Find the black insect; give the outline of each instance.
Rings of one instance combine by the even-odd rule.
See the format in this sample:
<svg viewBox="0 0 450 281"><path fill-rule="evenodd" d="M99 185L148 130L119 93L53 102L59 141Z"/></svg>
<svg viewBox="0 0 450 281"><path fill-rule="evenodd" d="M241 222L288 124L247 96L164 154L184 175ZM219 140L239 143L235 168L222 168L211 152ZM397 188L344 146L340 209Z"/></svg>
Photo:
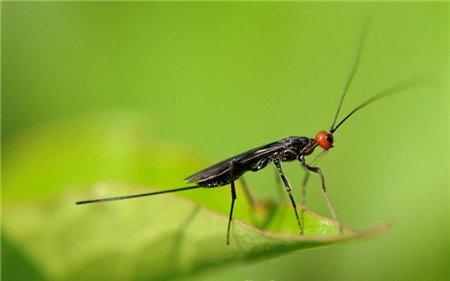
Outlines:
<svg viewBox="0 0 450 281"><path fill-rule="evenodd" d="M228 185L228 183L231 187L231 205L229 213L229 217L226 240L229 245L230 227L232 221L234 205L236 198L235 181L248 171L257 172L273 162L291 202L300 231L303 236L303 226L297 210L297 205L291 193L291 186L283 171L281 162L298 161L307 172L307 176L311 172L319 175L321 179L322 191L326 201L335 221L340 224L332 203L328 195L324 177L322 170L318 167L311 165L306 162L305 157L311 154L317 147L321 147L323 151L316 159L327 152L333 146L334 134L339 127L351 116L358 110L379 99L398 92L405 90L409 84L399 83L380 92L359 105L344 117L340 122L336 123L341 107L357 68L367 26L367 23L363 30L361 38L358 45L354 62L348 79L345 85L331 126L329 131L321 131L313 138L301 136L293 136L282 139L263 146L252 149L227 159L209 167L187 178L186 182L196 184L192 186L154 192L114 197L79 201L76 204L94 203L127 199L180 191L198 188L211 188ZM305 177L304 185L306 183L307 177Z"/></svg>

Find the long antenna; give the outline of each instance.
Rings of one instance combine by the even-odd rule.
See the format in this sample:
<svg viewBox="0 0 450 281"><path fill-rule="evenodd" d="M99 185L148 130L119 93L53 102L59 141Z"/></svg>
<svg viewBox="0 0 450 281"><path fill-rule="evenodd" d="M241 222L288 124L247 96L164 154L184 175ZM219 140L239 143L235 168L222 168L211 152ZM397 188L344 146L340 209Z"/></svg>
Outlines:
<svg viewBox="0 0 450 281"><path fill-rule="evenodd" d="M105 202L129 199L148 196L160 194L176 192L186 190L198 188L201 186L190 186L188 187L184 187L168 190L159 191L146 193L136 194L132 195L120 196L106 198L94 199L78 201L76 203L77 205L82 204L92 203Z"/></svg>
<svg viewBox="0 0 450 281"><path fill-rule="evenodd" d="M349 88L357 69L358 68L361 55L361 52L366 32L369 24L370 18L368 18L361 32L361 33L358 45L356 51L354 60L350 73L345 85L339 102L338 107L333 120L332 124L329 131L333 131L334 126L336 122L342 106L344 100L347 94Z"/></svg>
<svg viewBox="0 0 450 281"><path fill-rule="evenodd" d="M362 108L378 100L388 96L392 95L414 88L421 86L424 86L426 82L424 77L420 78L416 77L413 77L406 80L393 85L385 89L371 97L367 100L362 103L355 108L340 121L334 128L330 130L330 133L334 133L347 119L357 111Z"/></svg>

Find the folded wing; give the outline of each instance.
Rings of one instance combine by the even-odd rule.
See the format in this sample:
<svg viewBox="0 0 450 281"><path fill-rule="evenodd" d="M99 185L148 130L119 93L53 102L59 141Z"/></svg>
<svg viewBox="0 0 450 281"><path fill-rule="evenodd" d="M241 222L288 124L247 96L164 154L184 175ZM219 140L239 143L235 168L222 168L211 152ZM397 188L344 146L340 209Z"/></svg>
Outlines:
<svg viewBox="0 0 450 281"><path fill-rule="evenodd" d="M247 171L255 171L264 168L271 160L272 162L274 156L284 149L284 145L279 141L256 148L252 149L232 157L213 165L190 176L185 179L187 183L195 183L207 186L219 186L224 185L237 178ZM233 172L231 172L231 167L233 164Z"/></svg>

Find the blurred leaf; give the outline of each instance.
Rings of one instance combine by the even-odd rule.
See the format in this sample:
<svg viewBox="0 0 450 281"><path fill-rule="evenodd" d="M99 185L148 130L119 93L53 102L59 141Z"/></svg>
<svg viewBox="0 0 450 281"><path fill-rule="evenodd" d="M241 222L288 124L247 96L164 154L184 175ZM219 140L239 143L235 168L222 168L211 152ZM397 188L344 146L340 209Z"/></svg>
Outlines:
<svg viewBox="0 0 450 281"><path fill-rule="evenodd" d="M172 188L181 185L183 177L203 166L198 156L179 145L157 140L148 134L155 131L150 122L142 117L118 114L86 115L79 118L41 127L17 137L6 149L3 194L6 203L2 214L3 238L3 260L13 261L14 266L3 277L9 280L17 280L14 270L31 279L68 280L160 280L187 275L232 264L247 263L294 251L332 244L376 234L387 230L386 225L366 232L356 232L347 228L344 236L338 235L338 229L332 221L309 212L304 217L306 237L297 236L298 229L290 204L258 199L254 215L239 185L230 247L225 245L225 239L230 199L229 187L194 190L147 199L81 206L73 204L77 200L143 191L137 185L148 185ZM86 188L101 180L89 193ZM263 231L241 221L264 227Z"/></svg>
<svg viewBox="0 0 450 281"><path fill-rule="evenodd" d="M347 77L359 31L367 14L372 14L373 18L361 63L344 111L375 92L408 76L427 72L449 73L448 46L448 3L381 4L341 3L260 3L223 3L173 4L162 3L121 3L99 4L42 2L38 3L7 2L2 7L2 200L10 205L27 199L40 200L53 197L67 188L85 189L100 180L120 180L130 184L167 188L179 186L183 177L228 154L287 135L298 134L313 135L320 124L328 125L343 82ZM442 221L448 221L448 159L449 138L445 138L448 125L448 84L444 88L409 93L381 103L359 115L339 136L339 147L322 164L329 180L333 198L344 221L368 226L379 217L387 217L399 223L392 235L375 243L298 255L214 276L215 280L243 280L296 279L299 273L311 280L348 279L391 280L444 280L448 277L448 237L442 230ZM44 126L15 138L15 134L38 124L87 111L99 111L107 109L124 109L149 113L161 122L163 131L155 134L154 122L135 122L126 116L94 116L49 127ZM229 207L229 188L179 194L225 215ZM13 260L7 253L2 269L23 280L37 280L19 274L36 270L19 270L16 266L28 257L21 247L10 244L1 249L16 254ZM258 182L258 191L273 190L267 169L252 179L250 183ZM196 154L179 146L184 143L194 144L204 153L210 153L214 161L199 161ZM246 206L239 189L235 217L249 222ZM295 232L295 227L287 230L281 219L268 224L270 231ZM315 182L316 191L308 193L308 204L314 205L319 185ZM177 140L176 144L159 141L154 135ZM292 213L288 209L285 221L292 222Z"/></svg>
<svg viewBox="0 0 450 281"><path fill-rule="evenodd" d="M4 144L2 157L3 165L2 199L8 202L33 198L48 198L62 190L72 187L86 188L101 180L115 180L138 184L149 183L156 185L168 186L183 183L182 178L202 165L199 157L180 144L175 144L168 141L158 140L153 136L157 130L153 121L146 116L125 112L105 112L94 114L85 114L72 118L38 126L19 135Z"/></svg>
<svg viewBox="0 0 450 281"><path fill-rule="evenodd" d="M42 274L36 266L17 248L8 241L2 233L1 240L1 251L2 263L1 280L32 280L37 281L46 280Z"/></svg>
<svg viewBox="0 0 450 281"><path fill-rule="evenodd" d="M132 187L118 184L106 183L97 185L91 193L69 192L55 200L7 206L4 210L4 230L9 240L19 247L36 267L41 269L50 280L160 280L183 276L231 264L246 263L284 254L296 250L302 250L365 237L387 231L387 225L364 232L357 232L347 229L345 235L335 235L338 231L337 227L329 220L307 212L306 225L308 236L303 237L292 234L268 233L236 220L233 224L230 246L226 246L225 239L227 216L221 215L173 195L166 195L146 200L132 200L107 204L75 205L74 200L96 196L104 196L103 191L121 194ZM204 190L195 190L198 194ZM283 209L289 210L287 205Z"/></svg>

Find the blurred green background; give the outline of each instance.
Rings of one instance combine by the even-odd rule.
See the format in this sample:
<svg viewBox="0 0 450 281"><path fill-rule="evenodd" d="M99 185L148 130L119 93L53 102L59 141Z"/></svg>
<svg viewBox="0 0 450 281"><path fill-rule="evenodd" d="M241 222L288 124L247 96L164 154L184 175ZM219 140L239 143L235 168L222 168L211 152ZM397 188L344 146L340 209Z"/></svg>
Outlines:
<svg viewBox="0 0 450 281"><path fill-rule="evenodd" d="M361 64L344 105L344 114L370 95L410 76L447 77L450 69L449 3L192 3L125 2L119 3L1 3L2 169L2 202L8 204L51 197L75 186L88 187L98 181L113 179L149 186L163 186L182 183L182 179L170 173L170 168L179 164L188 175L206 163L212 163L252 147L291 135L313 136L318 130L328 129L341 91L349 73L360 31L368 14L372 18L362 55ZM395 226L387 235L368 241L297 253L246 266L234 267L184 280L285 280L446 280L449 276L449 120L449 83L444 80L382 101L360 112L337 132L335 147L320 163L327 178L330 192L342 221L356 228L369 227L381 221L393 221ZM119 134L133 134L133 122L142 124L149 139L175 156L158 155L148 158L127 158L129 150L120 151L117 158L91 162L97 149L109 151L107 147L58 145L58 138L83 139L83 127L98 133L98 139L105 138L104 130L94 128L98 121ZM275 196L272 169L247 176L261 197ZM320 194L318 179L312 178L308 191L308 206L322 214L329 215ZM298 164L285 165L292 182L297 186L303 174ZM141 166L160 167L161 173L147 174ZM193 154L192 162L185 156L175 157L177 149ZM96 137L80 143L95 144ZM82 159L78 164L71 161L73 157Z"/></svg>

